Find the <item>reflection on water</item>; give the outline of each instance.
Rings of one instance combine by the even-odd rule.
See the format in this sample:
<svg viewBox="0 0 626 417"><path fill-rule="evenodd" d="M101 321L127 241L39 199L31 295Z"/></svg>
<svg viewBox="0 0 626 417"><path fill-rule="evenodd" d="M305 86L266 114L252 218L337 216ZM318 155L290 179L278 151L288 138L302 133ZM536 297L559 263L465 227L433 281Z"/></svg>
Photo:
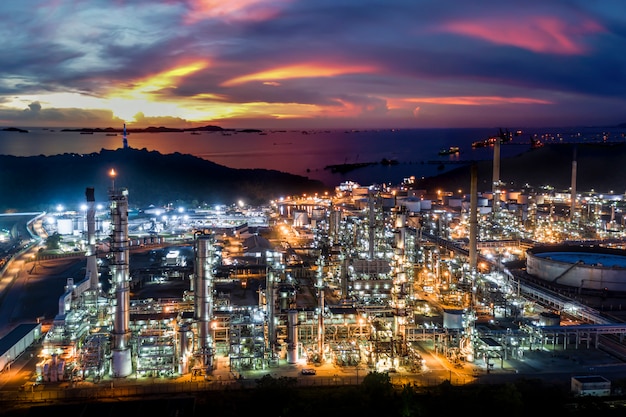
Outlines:
<svg viewBox="0 0 626 417"><path fill-rule="evenodd" d="M364 184L388 182L397 183L410 176L420 177L436 175L458 166L450 162L492 159L493 151L490 147L471 149L472 142L499 134L497 128L477 129L418 129L346 131L342 130L306 131L301 130L252 132L231 132L228 136L218 132L204 132L192 135L188 132L162 133L133 133L128 136L129 147L168 154L177 152L196 156L232 168L257 168L278 170L320 180L331 187L349 179ZM114 150L122 147L123 135L107 136L104 132L85 135L75 132L54 131L37 128L25 133L0 131L0 154L20 156L49 155L68 153L84 154L98 152L103 149ZM573 128L569 129L540 129L524 130L508 144L501 147L501 156L505 158L530 150L530 136L536 134L546 142L575 140L584 141L611 140L624 140L623 130ZM331 165L360 163L374 162L374 164L345 173L333 173L324 167ZM439 155L439 150L459 145L460 155ZM380 164L384 158L395 164Z"/></svg>

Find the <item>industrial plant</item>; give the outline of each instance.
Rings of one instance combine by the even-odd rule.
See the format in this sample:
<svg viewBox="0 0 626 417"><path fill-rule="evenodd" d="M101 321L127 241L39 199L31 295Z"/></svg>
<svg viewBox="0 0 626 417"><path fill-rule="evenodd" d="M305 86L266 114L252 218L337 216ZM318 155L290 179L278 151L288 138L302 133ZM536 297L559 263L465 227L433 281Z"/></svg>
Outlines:
<svg viewBox="0 0 626 417"><path fill-rule="evenodd" d="M468 197L439 194L430 199L424 191L412 189L410 178L401 187L363 186L353 183L341 183L334 196L312 196L274 201L271 207L199 210L166 219L153 213L131 220L126 188L109 189L109 211L96 214L92 188L86 190L86 277L80 282L69 281L59 301L59 312L43 340L37 378L43 382L70 380L100 381L107 378L201 376L208 380L219 366L225 366L235 376L250 370L269 370L292 364L307 369L326 363L380 372L424 372L423 351L433 351L455 365L470 364L488 371L509 358L522 358L527 351L537 347L562 348L572 345L611 348L620 356L624 347L610 338L626 331L617 311L608 314L587 301L608 292L617 297L623 295L626 252L612 244L616 227L622 234L623 224L616 222L615 210L594 198L572 204L573 213L557 214L556 207L568 206L567 197L553 193L529 194L500 190L497 179L491 194L471 191ZM157 244L164 252L159 267L139 278L131 276L130 253ZM131 296L131 287L165 284L175 280L187 287L177 295L155 299ZM575 238L571 246L559 239L559 247L549 244L558 232ZM574 263L557 257L556 252L576 257ZM177 247L188 246L188 260ZM96 233L106 235L96 243ZM614 263L606 264L609 254ZM613 213L607 221L606 210Z"/></svg>
<svg viewBox="0 0 626 417"><path fill-rule="evenodd" d="M137 213L130 209L128 189L111 184L107 210L96 207L93 188L87 188L85 212L59 213L47 224L48 232L76 236L86 262L83 280L68 279L58 304L58 313L43 336L35 378L40 383L180 377L186 375L210 381L218 370L226 370L236 379L251 371L275 371L287 366L302 369L302 375L315 375L315 367L330 363L337 367L376 372L419 374L427 371L423 354L436 354L452 366L469 366L487 373L535 350L553 351L574 346L604 350L619 358L626 357L626 348L621 341L626 331L620 301L626 294L626 252L621 246L625 228L621 197L576 193L574 163L571 190L567 194L548 189L507 190L500 180L499 145L495 145L492 189L479 193L474 168L469 193L442 191L431 193L415 188L412 177L397 186L341 183L332 195L312 195L272 201L267 207L234 206L184 210L175 207L151 208ZM132 265L135 253L148 253L148 265ZM174 291L145 295L155 288Z"/></svg>

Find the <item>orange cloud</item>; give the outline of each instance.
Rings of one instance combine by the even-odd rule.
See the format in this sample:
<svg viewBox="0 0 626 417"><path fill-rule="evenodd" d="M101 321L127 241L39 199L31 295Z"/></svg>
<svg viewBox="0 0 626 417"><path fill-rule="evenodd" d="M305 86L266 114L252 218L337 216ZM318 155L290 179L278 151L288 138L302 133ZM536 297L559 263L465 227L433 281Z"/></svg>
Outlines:
<svg viewBox="0 0 626 417"><path fill-rule="evenodd" d="M443 24L443 31L473 37L497 44L514 46L540 53L551 53L565 55L580 55L586 52L587 48L581 40L584 36L605 31L603 27L594 21L586 19L581 22L566 22L555 17L544 16L521 18L513 22L509 19L493 19L478 21L459 21Z"/></svg>
<svg viewBox="0 0 626 417"><path fill-rule="evenodd" d="M327 65L316 63L304 63L284 67L280 67L262 72L247 75L231 79L221 84L223 86L232 86L252 81L260 81L268 85L277 85L276 80L300 78L332 77L346 74L365 73L375 72L376 68L369 66L349 66Z"/></svg>
<svg viewBox="0 0 626 417"><path fill-rule="evenodd" d="M456 97L433 97L411 98L402 100L403 102L418 103L425 103L447 105L464 105L471 106L488 105L511 104L552 104L552 102L544 100L522 97L508 97L486 96L460 96Z"/></svg>
<svg viewBox="0 0 626 417"><path fill-rule="evenodd" d="M160 90L161 89L175 87L179 83L179 79L183 78L188 75L192 74L205 68L208 66L208 62L203 60L183 64L166 71L150 76L134 85L134 91L143 93Z"/></svg>
<svg viewBox="0 0 626 417"><path fill-rule="evenodd" d="M279 12L280 1L254 0L193 0L191 3L191 9L185 18L185 23L192 24L207 19L235 20L242 21L260 21L267 20L275 16Z"/></svg>

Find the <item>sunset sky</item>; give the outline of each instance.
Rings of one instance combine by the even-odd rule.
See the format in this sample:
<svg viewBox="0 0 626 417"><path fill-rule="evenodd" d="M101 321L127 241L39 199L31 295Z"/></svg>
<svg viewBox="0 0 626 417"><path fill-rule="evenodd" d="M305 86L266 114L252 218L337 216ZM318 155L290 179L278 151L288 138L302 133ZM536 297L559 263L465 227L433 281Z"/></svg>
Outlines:
<svg viewBox="0 0 626 417"><path fill-rule="evenodd" d="M526 0L522 1L398 0L8 0L0 2L2 53L0 60L0 127L119 127L125 122L132 127L162 126L191 127L211 124L229 128L400 128L508 126L517 127L600 125L612 126L626 121L626 0Z"/></svg>

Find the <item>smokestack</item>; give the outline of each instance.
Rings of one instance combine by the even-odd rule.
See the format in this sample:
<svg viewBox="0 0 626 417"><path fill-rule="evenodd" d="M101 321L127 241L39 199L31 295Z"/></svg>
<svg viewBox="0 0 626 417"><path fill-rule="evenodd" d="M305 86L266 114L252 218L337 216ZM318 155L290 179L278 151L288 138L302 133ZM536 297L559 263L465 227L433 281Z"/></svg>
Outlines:
<svg viewBox="0 0 626 417"><path fill-rule="evenodd" d="M213 318L213 284L212 265L214 262L214 256L213 235L202 232L196 232L196 254L194 284L194 314L197 325L197 336L198 340L197 347L202 363L202 367L207 371L213 370L214 346L214 338L211 332L211 321Z"/></svg>
<svg viewBox="0 0 626 417"><path fill-rule="evenodd" d="M502 140L503 133L500 129L500 135L496 139L494 146L493 169L492 185L493 203L493 214L495 215L499 208L500 199L499 195L500 173L500 147Z"/></svg>
<svg viewBox="0 0 626 417"><path fill-rule="evenodd" d="M576 195L577 191L576 188L577 166L577 147L578 146L574 145L573 152L572 170L571 179L571 190L570 213L570 222L573 222L575 213L576 205Z"/></svg>
<svg viewBox="0 0 626 417"><path fill-rule="evenodd" d="M99 287L99 276L97 268L96 242L95 229L95 195L93 186L86 188L86 198L88 207L87 210L87 251L86 278L90 281L89 288L93 291L98 291Z"/></svg>
<svg viewBox="0 0 626 417"><path fill-rule="evenodd" d="M131 333L129 329L130 314L129 261L128 216L128 203L127 196L129 192L125 189L116 189L112 187L110 191L110 210L112 222L111 245L110 251L112 256L110 265L115 293L115 305L112 337L113 341L112 356L112 371L114 377L126 377L132 373L132 365L130 343Z"/></svg>
<svg viewBox="0 0 626 417"><path fill-rule="evenodd" d="M472 163L471 170L470 199L470 218L469 223L470 227L469 236L469 254L470 272L475 272L477 268L477 241L478 227L477 204L477 165Z"/></svg>
<svg viewBox="0 0 626 417"><path fill-rule="evenodd" d="M373 260L375 256L375 243L376 221L376 206L375 201L374 190L369 190L368 195L369 222L369 259Z"/></svg>

